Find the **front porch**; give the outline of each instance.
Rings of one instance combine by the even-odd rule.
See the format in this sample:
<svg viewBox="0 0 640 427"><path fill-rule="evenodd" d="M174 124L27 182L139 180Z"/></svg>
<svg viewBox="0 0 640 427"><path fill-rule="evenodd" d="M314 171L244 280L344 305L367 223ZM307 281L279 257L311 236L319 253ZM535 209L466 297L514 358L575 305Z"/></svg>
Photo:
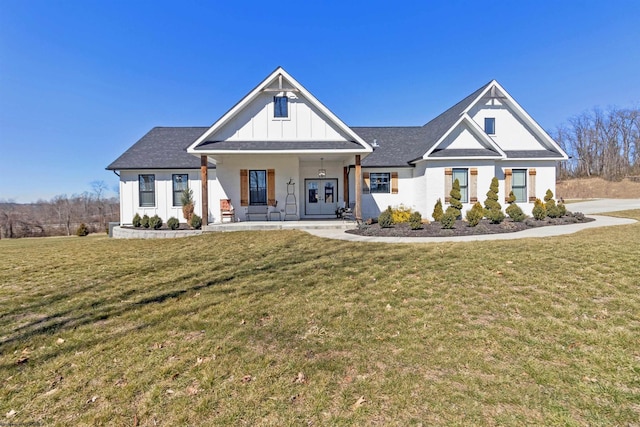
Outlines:
<svg viewBox="0 0 640 427"><path fill-rule="evenodd" d="M202 227L204 232L221 232L244 231L290 230L338 230L345 230L357 228L356 222L352 221L347 221L339 219L321 220L280 221L247 221L223 223L212 223Z"/></svg>

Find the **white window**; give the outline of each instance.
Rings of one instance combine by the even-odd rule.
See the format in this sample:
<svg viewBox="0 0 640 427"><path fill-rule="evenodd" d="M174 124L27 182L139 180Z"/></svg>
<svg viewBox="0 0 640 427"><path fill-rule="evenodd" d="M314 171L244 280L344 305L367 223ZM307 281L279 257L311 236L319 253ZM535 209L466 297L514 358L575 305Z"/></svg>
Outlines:
<svg viewBox="0 0 640 427"><path fill-rule="evenodd" d="M453 176L452 177L453 183L457 178L460 186L461 200L459 200L463 203L468 203L468 169L464 168L454 168L452 171Z"/></svg>
<svg viewBox="0 0 640 427"><path fill-rule="evenodd" d="M527 202L527 189L526 184L527 169L512 169L512 190L516 198L516 202Z"/></svg>

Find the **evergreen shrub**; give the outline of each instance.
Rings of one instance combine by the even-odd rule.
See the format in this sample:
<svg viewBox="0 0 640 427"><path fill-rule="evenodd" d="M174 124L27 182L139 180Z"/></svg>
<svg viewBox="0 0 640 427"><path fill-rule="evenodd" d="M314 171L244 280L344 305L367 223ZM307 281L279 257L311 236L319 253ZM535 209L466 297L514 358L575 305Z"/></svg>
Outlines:
<svg viewBox="0 0 640 427"><path fill-rule="evenodd" d="M76 235L82 237L86 236L89 234L89 230L85 223L81 223L77 229L76 231Z"/></svg>
<svg viewBox="0 0 640 427"><path fill-rule="evenodd" d="M392 208L389 206L386 210L381 213L378 218L378 222L381 228L388 228L392 227L393 223L393 219Z"/></svg>
<svg viewBox="0 0 640 427"><path fill-rule="evenodd" d="M401 204L400 206L392 208L391 213L392 211L392 220L393 224L405 223L408 222L412 213L412 209Z"/></svg>
<svg viewBox="0 0 640 427"><path fill-rule="evenodd" d="M163 223L162 219L156 214L157 215L155 215L149 219L149 226L154 229L156 229L156 230L161 228Z"/></svg>
<svg viewBox="0 0 640 427"><path fill-rule="evenodd" d="M453 209L453 213L456 213L456 219L461 216L461 210L463 206L461 200L461 196L459 180L457 179L453 181L452 189L450 192L450 205L446 210Z"/></svg>
<svg viewBox="0 0 640 427"><path fill-rule="evenodd" d="M539 199L536 199L532 212L533 217L537 220L543 220L547 215L545 204Z"/></svg>
<svg viewBox="0 0 640 427"><path fill-rule="evenodd" d="M514 202L507 207L505 211L508 216L515 222L520 222L524 221L527 217L527 216L518 205Z"/></svg>
<svg viewBox="0 0 640 427"><path fill-rule="evenodd" d="M145 214L142 218L141 221L141 226L145 228L149 228L150 224L149 223L149 216Z"/></svg>
<svg viewBox="0 0 640 427"><path fill-rule="evenodd" d="M167 224L167 225L171 230L175 230L179 228L179 221L177 218L173 217L172 217L168 219Z"/></svg>
<svg viewBox="0 0 640 427"><path fill-rule="evenodd" d="M196 214L193 214L190 219L189 224L192 228L196 229L200 229L202 225L202 218Z"/></svg>
<svg viewBox="0 0 640 427"><path fill-rule="evenodd" d="M441 199L439 198L434 206L434 210L433 211L432 216L435 221L440 221L444 213Z"/></svg>
<svg viewBox="0 0 640 427"><path fill-rule="evenodd" d="M136 213L133 218L132 223L134 227L139 228L141 225L141 218L139 214L137 213Z"/></svg>
<svg viewBox="0 0 640 427"><path fill-rule="evenodd" d="M421 212L416 211L412 212L410 216L408 221L409 221L410 228L413 230L417 230L421 228L422 228L422 217L420 213Z"/></svg>
<svg viewBox="0 0 640 427"><path fill-rule="evenodd" d="M476 202L471 209L466 212L466 218L469 226L474 227L478 225L484 216L484 210L482 206L479 202Z"/></svg>
<svg viewBox="0 0 640 427"><path fill-rule="evenodd" d="M440 221L443 229L450 229L454 228L456 220L459 214L459 210L456 209L449 206L443 215Z"/></svg>

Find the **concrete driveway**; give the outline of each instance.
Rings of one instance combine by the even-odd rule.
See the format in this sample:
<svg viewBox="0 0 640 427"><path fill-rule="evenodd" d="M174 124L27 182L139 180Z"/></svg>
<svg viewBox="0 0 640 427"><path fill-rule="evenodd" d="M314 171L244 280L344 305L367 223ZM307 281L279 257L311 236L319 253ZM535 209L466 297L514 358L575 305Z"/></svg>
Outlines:
<svg viewBox="0 0 640 427"><path fill-rule="evenodd" d="M596 221L586 223L557 226L549 226L524 230L519 232L471 236L443 237L390 237L362 236L346 233L342 230L316 229L307 229L306 232L320 237L358 242L410 243L464 242L469 241L504 240L527 238L537 238L570 234L590 228L621 225L631 224L637 221L626 218L618 218L600 215L593 215L593 213L611 212L634 209L640 209L640 199L599 199L566 204L568 210L572 212L583 212Z"/></svg>
<svg viewBox="0 0 640 427"><path fill-rule="evenodd" d="M586 201L566 204L567 209L572 212L581 212L587 214L593 214L635 209L640 209L640 199L594 199Z"/></svg>

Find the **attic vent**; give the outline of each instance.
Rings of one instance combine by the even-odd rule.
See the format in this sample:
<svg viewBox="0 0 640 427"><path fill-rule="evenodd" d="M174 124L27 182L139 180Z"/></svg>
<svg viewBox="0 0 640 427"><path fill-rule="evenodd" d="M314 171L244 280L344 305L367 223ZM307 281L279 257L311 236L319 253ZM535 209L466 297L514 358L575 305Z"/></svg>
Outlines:
<svg viewBox="0 0 640 427"><path fill-rule="evenodd" d="M377 143L377 139L374 139L372 144L371 144L373 148L375 148L379 147L379 144Z"/></svg>

